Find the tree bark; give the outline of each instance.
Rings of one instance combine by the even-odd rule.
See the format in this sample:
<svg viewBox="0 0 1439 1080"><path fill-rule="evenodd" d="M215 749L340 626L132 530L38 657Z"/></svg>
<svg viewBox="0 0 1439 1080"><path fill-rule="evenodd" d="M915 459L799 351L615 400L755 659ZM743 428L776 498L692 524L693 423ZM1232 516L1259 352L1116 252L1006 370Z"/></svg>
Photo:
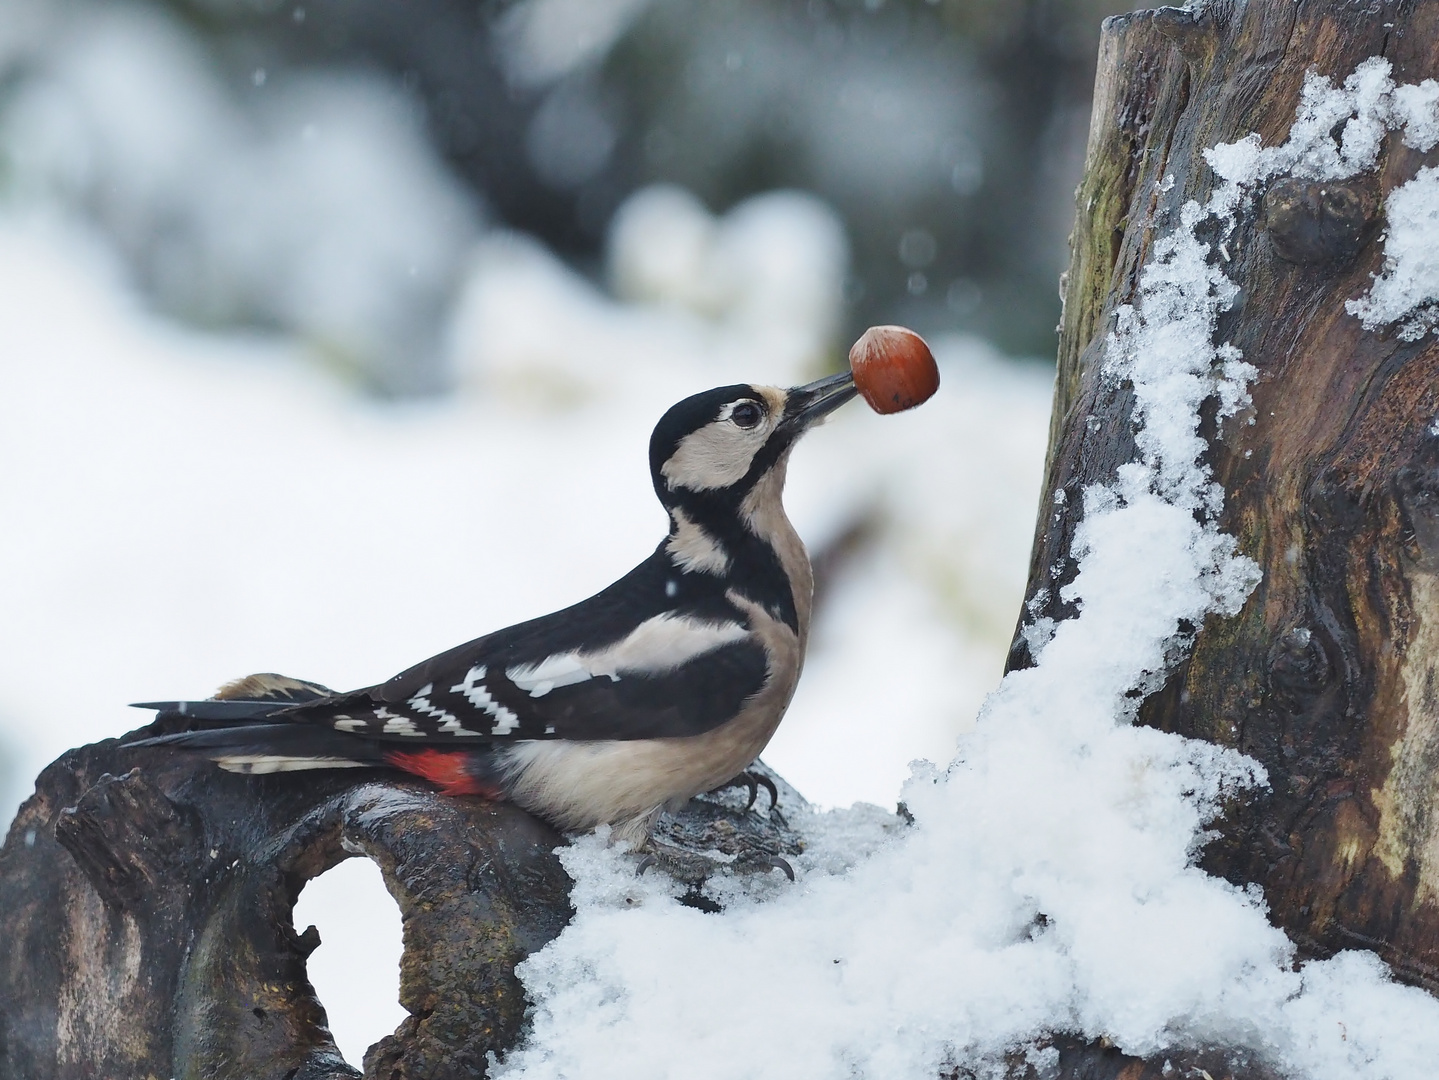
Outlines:
<svg viewBox="0 0 1439 1080"><path fill-rule="evenodd" d="M1210 617L1197 631L1192 651L1141 709L1141 722L1239 749L1264 764L1271 786L1228 812L1201 865L1233 882L1260 884L1274 919L1310 958L1352 947L1374 949L1403 981L1439 991L1439 524L1439 350L1432 335L1414 342L1366 329L1344 309L1382 269L1381 210L1387 194L1435 158L1403 146L1397 133L1385 139L1376 170L1337 184L1278 177L1240 209L1224 269L1242 291L1217 332L1259 370L1251 410L1222 422L1206 417L1210 465L1226 496L1220 525L1263 570L1263 579L1235 618ZM1362 5L1335 0L1255 0L1133 13L1106 21L1065 299L1048 464L1026 595L1034 614L1059 619L1075 614L1059 597L1076 570L1070 554L1086 485L1113 482L1118 466L1136 458L1132 387L1100 376L1115 309L1133 300L1151 248L1190 198L1203 203L1218 182L1201 151L1258 132L1267 147L1285 142L1309 69L1341 82L1368 56L1388 57L1397 84L1439 77L1439 0ZM1024 637L1016 634L1009 667L1031 663Z"/></svg>
<svg viewBox="0 0 1439 1080"><path fill-rule="evenodd" d="M26 1080L70 1080L77 1077L313 1080L361 1075L339 1057L305 972L305 958L320 942L313 929L297 935L290 914L304 882L355 853L374 858L401 910L405 943L400 999L411 1014L397 1033L371 1048L365 1075L391 1079L483 1076L486 1051L504 1049L518 1033L526 1004L513 965L556 935L569 919L568 878L551 851L562 839L523 811L474 800L445 799L411 783L360 783L343 773L295 777L234 777L190 756L153 749L130 750L114 740L68 752L40 775L36 795L22 807L0 856L0 910L6 914L6 948L0 956L0 1075Z"/></svg>

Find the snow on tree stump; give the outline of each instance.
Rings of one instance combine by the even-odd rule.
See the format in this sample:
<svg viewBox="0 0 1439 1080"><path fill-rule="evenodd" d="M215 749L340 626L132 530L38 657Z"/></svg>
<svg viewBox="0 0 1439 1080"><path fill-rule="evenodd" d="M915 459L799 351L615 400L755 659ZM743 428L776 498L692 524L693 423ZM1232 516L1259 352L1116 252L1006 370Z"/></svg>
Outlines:
<svg viewBox="0 0 1439 1080"><path fill-rule="evenodd" d="M1233 882L1261 886L1273 920L1296 941L1301 957L1323 957L1345 948L1374 949L1401 980L1439 992L1439 470L1439 349L1432 334L1406 341L1393 329L1370 330L1345 309L1384 268L1384 209L1389 193L1439 157L1412 149L1391 131L1373 169L1334 183L1276 175L1239 206L1235 228L1211 255L1239 287L1238 299L1220 319L1215 342L1232 342L1256 370L1251 408L1219 421L1213 400L1205 414L1209 464L1225 495L1220 524L1264 575L1237 618L1212 616L1194 630L1193 646L1139 712L1143 723L1238 749L1263 763L1270 786L1229 809L1200 865ZM1120 465L1138 459L1132 386L1102 372L1117 308L1134 300L1155 242L1174 229L1184 202L1206 200L1219 181L1201 154L1257 131L1267 147L1286 142L1309 70L1341 82L1369 57L1386 57L1399 84L1439 77L1439 0L1362 4L1331 0L1213 0L1195 11L1168 8L1114 17L1104 27L1086 163L1068 269L1048 463L1021 626L1075 614L1060 593L1077 568L1070 555L1087 485L1113 483ZM1083 1069L1071 1047L1062 1076L1149 1077L1158 1063L1115 1058L1101 1068L1099 1047ZM1033 662L1022 631L1011 649L1011 669ZM1235 1077L1254 1074L1230 1062Z"/></svg>

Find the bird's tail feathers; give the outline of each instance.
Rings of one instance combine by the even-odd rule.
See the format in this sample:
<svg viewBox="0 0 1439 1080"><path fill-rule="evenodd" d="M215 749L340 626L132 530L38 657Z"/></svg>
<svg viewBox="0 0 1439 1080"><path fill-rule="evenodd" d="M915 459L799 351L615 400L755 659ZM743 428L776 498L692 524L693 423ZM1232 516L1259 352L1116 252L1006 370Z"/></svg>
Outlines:
<svg viewBox="0 0 1439 1080"><path fill-rule="evenodd" d="M239 724L269 719L292 708L335 696L334 691L320 684L273 673L256 673L230 682L220 687L212 698L198 701L166 701L135 703L131 707L156 710L158 721L179 720L201 726Z"/></svg>
<svg viewBox="0 0 1439 1080"><path fill-rule="evenodd" d="M129 745L135 747L165 746L202 754L227 771L253 774L324 769L382 767L390 765L381 746L346 736L331 729L310 724L285 722L281 723L252 723L182 732L140 740Z"/></svg>
<svg viewBox="0 0 1439 1080"><path fill-rule="evenodd" d="M488 754L449 749L404 750L339 731L319 723L307 723L292 714L322 699L344 699L322 685L262 672L227 684L208 700L139 703L134 707L158 710L157 722L182 723L188 730L147 738L127 745L138 747L170 747L204 755L228 772L252 774L355 768L394 768L431 781L448 794L479 794L495 799L503 798L504 784Z"/></svg>
<svg viewBox="0 0 1439 1080"><path fill-rule="evenodd" d="M278 703L272 700L251 700L235 699L221 700L207 699L196 701L165 701L133 703L131 707L156 710L156 721L181 721L203 726L236 725L266 720L294 707L287 703Z"/></svg>
<svg viewBox="0 0 1439 1080"><path fill-rule="evenodd" d="M228 772L251 774L358 768L392 768L429 780L450 795L475 794L498 800L504 797L505 784L489 754L460 749L396 749L394 745L361 738L320 725L291 721L204 728L143 739L127 745L134 747L169 747L203 755Z"/></svg>

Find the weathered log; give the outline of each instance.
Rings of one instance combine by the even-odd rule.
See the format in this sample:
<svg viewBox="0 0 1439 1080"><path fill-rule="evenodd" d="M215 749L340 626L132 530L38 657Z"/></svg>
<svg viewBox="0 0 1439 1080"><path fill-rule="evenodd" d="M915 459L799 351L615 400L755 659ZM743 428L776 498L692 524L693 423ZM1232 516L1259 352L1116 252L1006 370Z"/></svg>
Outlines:
<svg viewBox="0 0 1439 1080"><path fill-rule="evenodd" d="M1337 184L1277 176L1240 208L1223 265L1241 293L1217 329L1259 371L1249 411L1207 426L1209 463L1226 496L1220 525L1263 570L1263 579L1237 618L1210 617L1196 632L1193 649L1141 709L1141 722L1237 748L1264 764L1271 786L1229 810L1201 864L1234 882L1261 885L1273 918L1309 957L1355 946L1375 950L1402 980L1439 991L1439 529L1439 350L1432 336L1413 342L1366 329L1345 308L1382 268L1381 211L1386 195L1431 160L1392 135L1384 142L1376 170ZM1332 0L1215 2L1200 7L1139 12L1106 21L1065 299L1049 456L1026 596L1033 614L1061 620L1074 613L1059 594L1076 570L1069 556L1087 485L1113 482L1118 466L1136 458L1132 386L1101 375L1116 308L1132 301L1154 242L1173 227L1186 200L1205 201L1217 183L1202 150L1258 132L1268 147L1285 142L1308 70L1342 80L1370 55L1391 60L1396 83L1439 77L1439 1L1361 5ZM1009 667L1031 663L1026 638L1016 634ZM1131 1075L1117 1066L1084 1075Z"/></svg>
<svg viewBox="0 0 1439 1080"><path fill-rule="evenodd" d="M243 777L223 773L201 760L153 749L129 749L114 740L68 752L41 774L35 795L21 808L0 857L0 909L6 915L6 947L0 960L0 1076L40 1080L81 1077L308 1078L358 1076L338 1055L305 972L305 959L319 942L314 930L298 935L292 924L293 903L305 882L354 853L375 859L401 909L405 941L400 994L410 1018L367 1057L367 1076L432 1078L483 1076L486 1050L508 1047L520 1030L525 1002L513 965L556 935L568 919L568 879L552 852L562 839L524 812L474 799L445 799L415 784L355 781L354 775Z"/></svg>
<svg viewBox="0 0 1439 1080"><path fill-rule="evenodd" d="M0 951L0 1075L9 1080L75 1080L80 1077L302 1080L360 1076L338 1055L304 965L320 938L293 926L293 906L304 883L351 855L373 858L400 908L404 938L400 999L410 1016L366 1054L364 1076L384 1080L459 1080L486 1076L487 1053L508 1050L521 1034L526 1003L513 967L560 932L570 919L569 881L554 852L565 840L546 825L513 806L438 795L423 784L347 772L238 777L194 756L126 745L149 730L67 752L42 773L0 851L0 910L5 916L5 948ZM769 871L774 857L798 853L798 839L777 810L746 812L743 792L698 799L684 813L663 819L657 834L672 848L666 870L693 884L689 903L708 906L699 886L714 864L685 858L687 850L720 850L740 868ZM803 805L799 795L766 770L788 806Z"/></svg>

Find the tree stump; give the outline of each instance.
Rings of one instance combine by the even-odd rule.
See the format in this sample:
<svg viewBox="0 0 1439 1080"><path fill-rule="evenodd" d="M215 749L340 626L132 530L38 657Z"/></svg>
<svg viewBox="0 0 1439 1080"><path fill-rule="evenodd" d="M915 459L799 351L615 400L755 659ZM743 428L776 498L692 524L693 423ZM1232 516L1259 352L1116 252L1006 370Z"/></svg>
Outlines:
<svg viewBox="0 0 1439 1080"><path fill-rule="evenodd" d="M572 916L569 879L554 851L565 839L523 810L473 797L440 796L422 783L346 771L248 776L225 773L200 757L127 744L156 731L144 730L68 752L43 771L0 851L0 911L5 912L5 949L0 952L0 1076L10 1080L167 1080L331 1080L362 1075L339 1056L306 973L305 960L320 942L313 927L301 934L293 924L293 906L305 883L351 855L374 859L401 911L404 940L399 1000L410 1014L395 1033L369 1048L363 1075L374 1080L470 1080L487 1075L487 1054L509 1050L522 1034L526 1001L514 965L558 935ZM774 856L798 853L799 841L778 810L750 811L743 793L700 797L658 827L674 850L722 851L740 865L768 872ZM670 869L691 885L688 903L714 908L698 888L714 864ZM787 805L803 806L800 796L757 763Z"/></svg>
<svg viewBox="0 0 1439 1080"><path fill-rule="evenodd" d="M1366 329L1345 308L1383 268L1382 209L1389 193L1434 159L1388 135L1375 170L1333 184L1279 175L1240 206L1224 255L1240 296L1219 322L1217 342L1232 342L1258 370L1249 411L1221 420L1210 401L1207 459L1226 499L1220 523L1264 574L1237 618L1211 617L1196 630L1192 650L1141 708L1141 722L1239 749L1264 764L1271 786L1228 811L1201 865L1233 882L1260 884L1275 920L1310 958L1352 947L1376 950L1401 980L1439 991L1439 548L1439 350L1432 334L1415 341ZM1201 152L1257 131L1267 147L1285 142L1310 69L1341 82L1368 56L1388 58L1397 84L1439 77L1439 1L1357 4L1333 0L1214 2L1188 10L1170 8L1113 17L1104 26L1088 150L1067 277L1048 464L1021 628L1034 616L1062 619L1075 613L1059 595L1076 570L1071 551L1086 485L1113 482L1119 465L1136 459L1133 388L1101 371L1117 308L1135 298L1141 269L1188 199L1204 203L1218 181ZM1015 635L1009 667L1032 662L1023 633ZM1141 1076L1133 1061L1082 1075Z"/></svg>
<svg viewBox="0 0 1439 1080"><path fill-rule="evenodd" d="M69 752L41 773L35 796L22 807L0 856L0 909L6 913L6 948L0 962L0 1075L27 1080L72 1080L77 1077L313 1080L360 1076L337 1053L305 971L305 958L320 943L313 931L297 935L290 916L303 883L353 854L374 858L400 908L405 929L400 998L410 1014L398 1032L371 1048L365 1075L389 1080L483 1076L486 1051L507 1048L519 1032L526 1002L513 965L557 935L569 918L569 880L552 851L562 838L522 811L477 800L443 798L414 783L359 782L345 773L258 777L228 775L202 760L153 748L130 749L113 740Z"/></svg>

